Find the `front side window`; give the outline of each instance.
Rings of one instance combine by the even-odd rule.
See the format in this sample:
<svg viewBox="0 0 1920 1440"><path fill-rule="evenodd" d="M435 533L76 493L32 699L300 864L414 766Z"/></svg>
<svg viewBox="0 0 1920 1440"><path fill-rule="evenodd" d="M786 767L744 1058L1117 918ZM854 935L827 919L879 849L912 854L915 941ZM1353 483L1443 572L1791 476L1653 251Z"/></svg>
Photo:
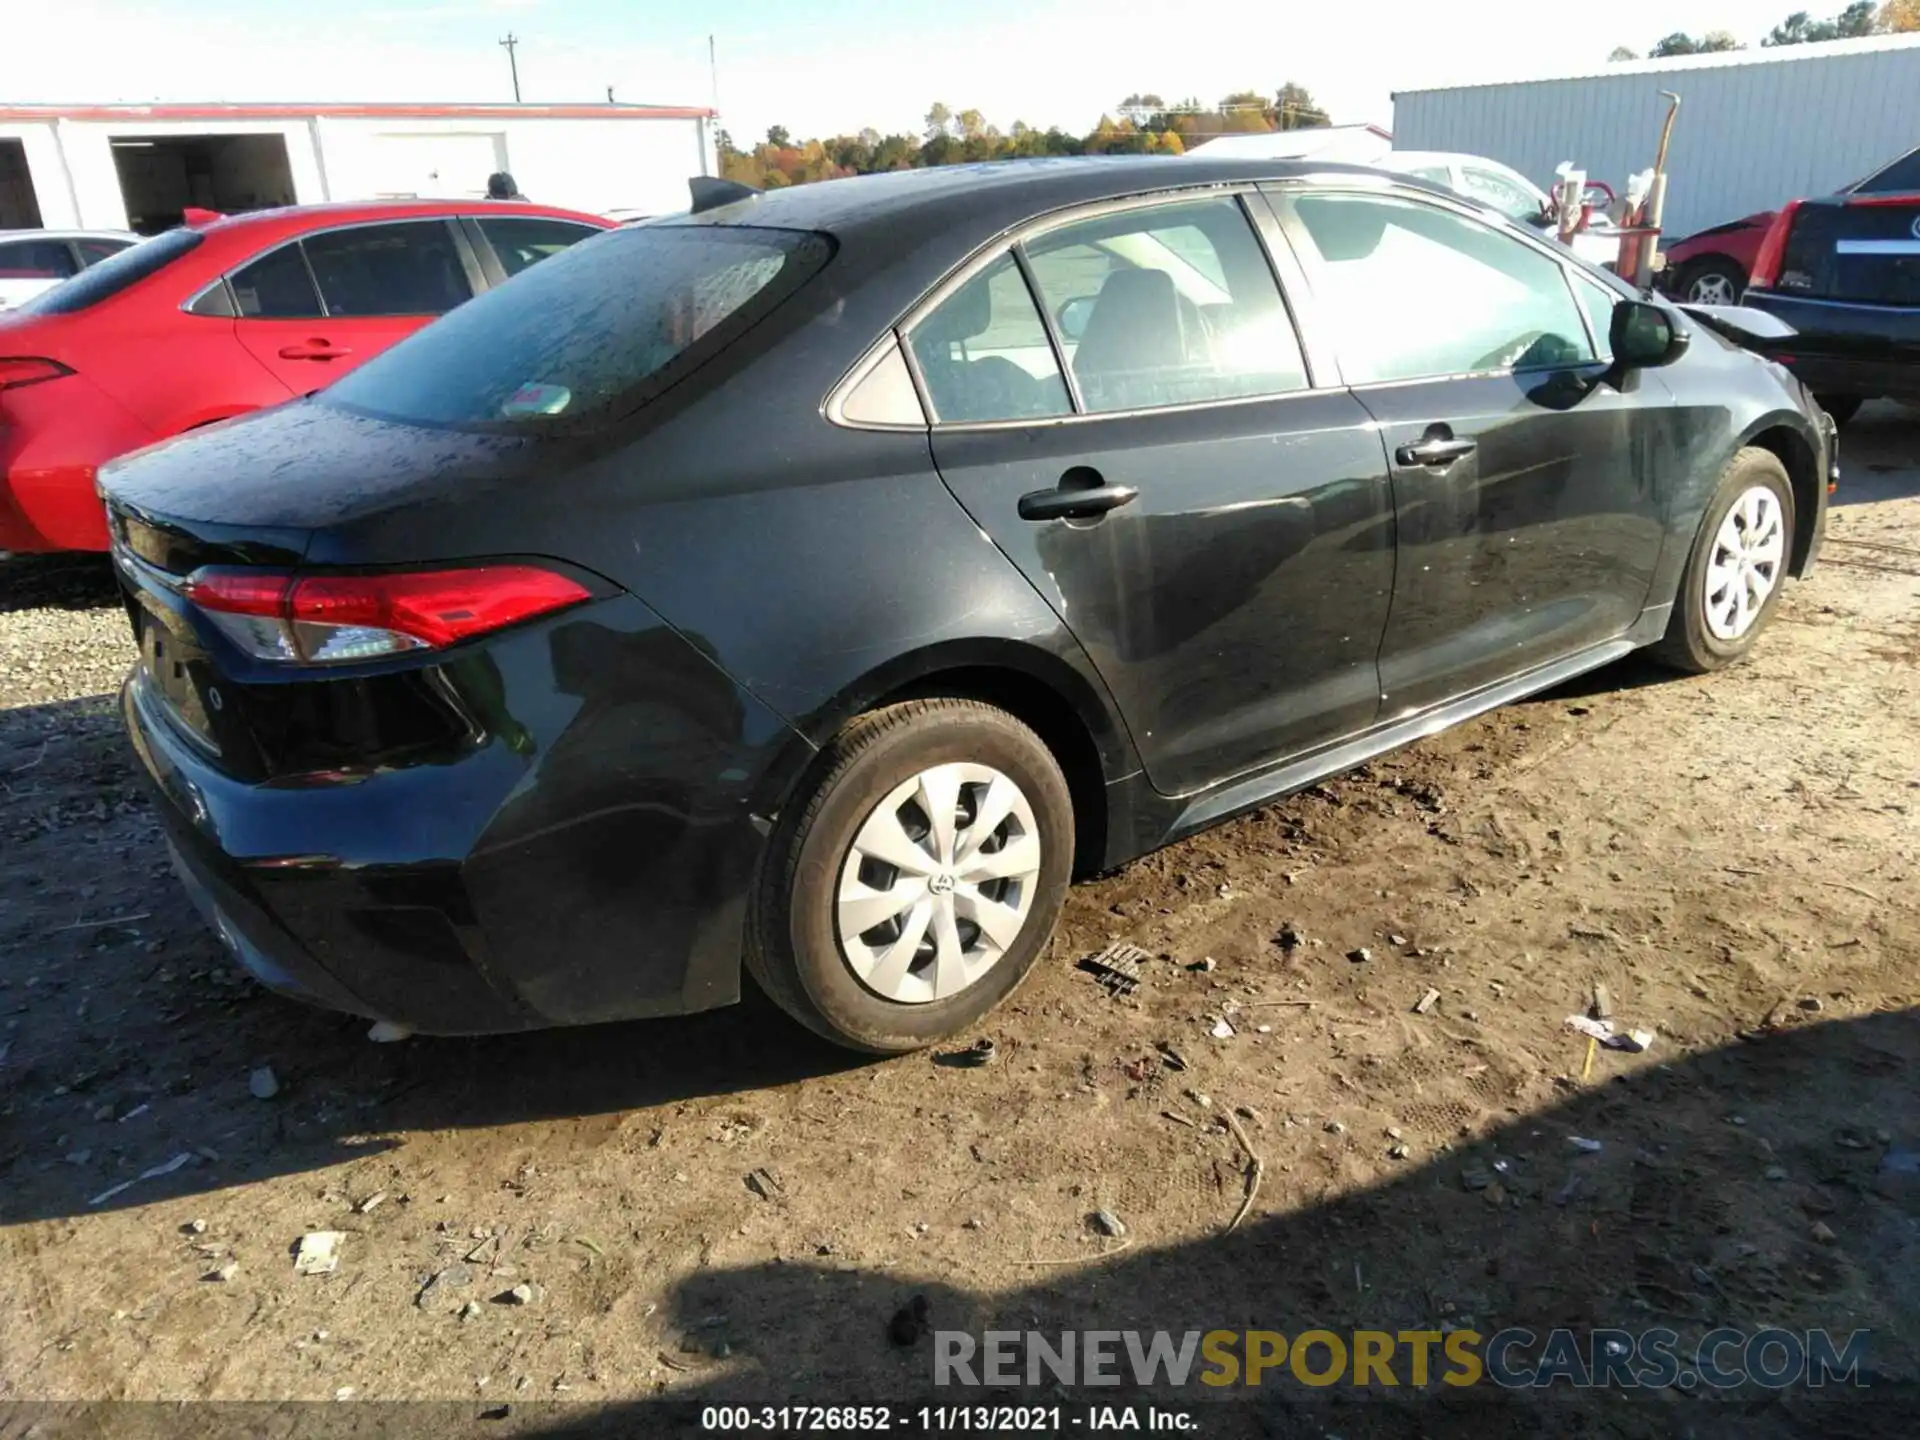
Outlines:
<svg viewBox="0 0 1920 1440"><path fill-rule="evenodd" d="M351 227L307 236L302 244L329 317L423 316L444 314L473 296L448 223L437 220Z"/></svg>
<svg viewBox="0 0 1920 1440"><path fill-rule="evenodd" d="M1003 254L916 323L908 340L938 423L966 423L1055 417L1071 413L1071 402L1043 321L1014 258Z"/></svg>
<svg viewBox="0 0 1920 1440"><path fill-rule="evenodd" d="M506 275L511 278L530 266L598 233L596 228L572 222L546 218L485 216L478 219L478 227L491 245Z"/></svg>
<svg viewBox="0 0 1920 1440"><path fill-rule="evenodd" d="M35 239L0 244L0 279L23 280L62 280L74 275L77 269L72 253L65 241Z"/></svg>
<svg viewBox="0 0 1920 1440"><path fill-rule="evenodd" d="M344 376L324 392L325 402L408 422L511 430L535 426L589 427L632 411L732 343L829 262L832 242L812 232L717 224L648 226L610 230L534 266L511 284L496 287Z"/></svg>
<svg viewBox="0 0 1920 1440"><path fill-rule="evenodd" d="M1175 405L1283 393L1308 384L1297 337L1261 245L1236 199L1214 198L1129 210L1066 225L1027 242L1024 248L1043 302L1055 317L1066 356L1087 411L1096 412Z"/></svg>
<svg viewBox="0 0 1920 1440"><path fill-rule="evenodd" d="M1561 264L1509 235L1438 207L1385 196L1329 193L1298 196L1292 203L1305 237L1314 290L1350 385L1493 371L1556 368L1590 362L1596 358Z"/></svg>
<svg viewBox="0 0 1920 1440"><path fill-rule="evenodd" d="M1589 322L1595 347L1600 359L1611 360L1611 327L1614 312L1623 297L1611 290L1584 277L1578 277L1574 288Z"/></svg>

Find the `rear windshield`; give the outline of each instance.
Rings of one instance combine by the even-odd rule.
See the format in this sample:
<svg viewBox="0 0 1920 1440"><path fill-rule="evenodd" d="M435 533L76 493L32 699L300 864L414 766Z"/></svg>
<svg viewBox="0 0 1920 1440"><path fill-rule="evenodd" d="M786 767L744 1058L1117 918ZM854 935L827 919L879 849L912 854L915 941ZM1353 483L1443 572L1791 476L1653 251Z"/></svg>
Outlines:
<svg viewBox="0 0 1920 1440"><path fill-rule="evenodd" d="M204 235L184 226L140 242L110 256L19 307L19 313L42 315L74 313L102 302L154 274L203 243Z"/></svg>
<svg viewBox="0 0 1920 1440"><path fill-rule="evenodd" d="M494 429L578 428L623 415L672 384L730 343L824 265L833 249L827 237L807 232L721 225L650 226L610 230L572 247L459 308L326 389L323 400L369 414L415 423Z"/></svg>
<svg viewBox="0 0 1920 1440"><path fill-rule="evenodd" d="M1845 301L1898 305L1920 304L1920 199L1912 203L1865 203L1805 205L1795 213L1775 287L1779 291Z"/></svg>

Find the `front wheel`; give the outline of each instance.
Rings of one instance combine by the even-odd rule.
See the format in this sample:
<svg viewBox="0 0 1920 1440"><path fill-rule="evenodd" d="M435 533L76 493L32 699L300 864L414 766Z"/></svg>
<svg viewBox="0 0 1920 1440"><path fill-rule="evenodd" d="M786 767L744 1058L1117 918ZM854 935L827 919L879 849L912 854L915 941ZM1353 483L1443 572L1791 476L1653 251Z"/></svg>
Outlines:
<svg viewBox="0 0 1920 1440"><path fill-rule="evenodd" d="M849 1048L884 1054L919 1049L964 1031L1001 1001L1024 977L1046 944L1064 900L1074 849L1073 804L1060 768L1039 737L1012 715L979 701L945 698L904 702L858 717L823 750L806 790L779 824L758 891L746 959L751 974L777 1004L818 1033Z"/></svg>
<svg viewBox="0 0 1920 1440"><path fill-rule="evenodd" d="M1785 580L1795 520L1791 482L1778 457L1766 450L1751 446L1738 452L1729 464L1704 515L1677 593L1667 632L1650 651L1657 660L1688 673L1704 673L1730 665L1745 655L1770 617Z"/></svg>
<svg viewBox="0 0 1920 1440"><path fill-rule="evenodd" d="M1681 298L1692 304L1727 306L1738 305L1747 283L1747 276L1738 265L1728 259L1716 257L1697 261L1686 269L1677 287Z"/></svg>

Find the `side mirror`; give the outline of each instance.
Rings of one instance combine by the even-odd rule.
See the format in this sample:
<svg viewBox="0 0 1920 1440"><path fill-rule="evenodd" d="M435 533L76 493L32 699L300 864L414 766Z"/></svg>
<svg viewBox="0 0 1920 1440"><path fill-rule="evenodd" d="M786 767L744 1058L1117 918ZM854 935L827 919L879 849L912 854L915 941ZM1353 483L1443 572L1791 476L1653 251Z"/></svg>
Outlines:
<svg viewBox="0 0 1920 1440"><path fill-rule="evenodd" d="M1685 354L1691 342L1690 332L1678 326L1668 312L1660 306L1641 300L1622 300L1613 309L1610 325L1610 345L1615 365L1623 369L1655 368L1672 364Z"/></svg>
<svg viewBox="0 0 1920 1440"><path fill-rule="evenodd" d="M1077 342L1083 334L1095 304L1095 296L1082 296L1068 299L1061 304L1056 312L1056 319L1061 337L1070 342Z"/></svg>

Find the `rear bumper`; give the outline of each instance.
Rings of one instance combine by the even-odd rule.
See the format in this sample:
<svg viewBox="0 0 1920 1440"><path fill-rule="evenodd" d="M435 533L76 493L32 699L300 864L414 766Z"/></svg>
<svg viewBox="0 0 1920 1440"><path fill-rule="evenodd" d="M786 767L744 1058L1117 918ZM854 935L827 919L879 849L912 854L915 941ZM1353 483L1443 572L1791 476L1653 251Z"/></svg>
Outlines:
<svg viewBox="0 0 1920 1440"><path fill-rule="evenodd" d="M1749 290L1742 303L1780 318L1797 332L1793 338L1772 343L1767 351L1819 395L1837 397L1920 399L1920 307L1865 305L1799 298L1774 292Z"/></svg>
<svg viewBox="0 0 1920 1440"><path fill-rule="evenodd" d="M507 636L489 650L502 685L499 710L523 723L460 752L361 774L249 783L225 772L183 731L142 669L123 687L123 715L192 898L241 964L272 989L324 1007L394 1021L425 1033L474 1034L697 1011L737 1000L747 899L764 839L749 806L749 784L766 754L786 751L793 734L629 596ZM581 678L624 692L581 695Z"/></svg>

